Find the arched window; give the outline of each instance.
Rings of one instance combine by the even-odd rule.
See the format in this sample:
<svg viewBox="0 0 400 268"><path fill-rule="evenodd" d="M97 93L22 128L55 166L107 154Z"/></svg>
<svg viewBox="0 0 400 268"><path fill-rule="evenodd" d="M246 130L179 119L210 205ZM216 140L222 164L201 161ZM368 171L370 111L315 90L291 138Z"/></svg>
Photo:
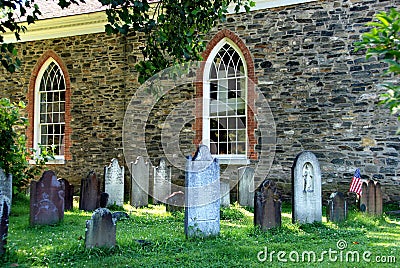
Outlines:
<svg viewBox="0 0 400 268"><path fill-rule="evenodd" d="M54 146L55 158L57 160L64 160L65 152L65 136L66 114L66 84L65 77L62 70L56 61L50 57L43 64L40 69L36 78L34 96L34 117L33 146L39 153L39 144L48 148L48 147Z"/></svg>
<svg viewBox="0 0 400 268"><path fill-rule="evenodd" d="M209 146L211 153L221 159L247 159L248 152L247 123L247 65L241 52L237 45L228 38L223 38L213 49L210 54L204 67L203 80L203 137L202 142Z"/></svg>

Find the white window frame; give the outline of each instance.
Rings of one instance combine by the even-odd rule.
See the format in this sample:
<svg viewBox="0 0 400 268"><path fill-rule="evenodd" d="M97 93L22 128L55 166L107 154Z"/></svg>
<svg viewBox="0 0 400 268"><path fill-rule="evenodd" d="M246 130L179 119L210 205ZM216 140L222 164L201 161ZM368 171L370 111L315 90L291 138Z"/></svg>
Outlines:
<svg viewBox="0 0 400 268"><path fill-rule="evenodd" d="M203 102L202 100L203 108L202 133L202 143L210 148L210 105L210 73L211 69L214 59L217 55L221 48L226 44L230 45L239 55L242 61L244 69L245 89L244 88L245 96L245 105L246 127L245 131L246 135L245 146L246 154L213 154L213 157L218 158L221 164L249 164L249 160L247 156L248 152L248 115L247 111L248 93L248 74L247 65L244 56L241 51L239 47L230 39L225 37L214 47L210 53L204 66L203 79Z"/></svg>
<svg viewBox="0 0 400 268"><path fill-rule="evenodd" d="M62 69L57 62L57 61L50 57L41 67L36 78L35 84L34 101L34 114L33 147L36 151L36 156L38 157L40 153L40 149L38 144L39 144L41 140L40 117L40 106L41 104L39 91L42 78L49 65L54 62L58 67L63 75L64 83L66 86L65 75L62 71ZM46 164L65 164L65 155L54 155L54 159L50 159ZM64 133L64 153L65 151L65 131ZM35 163L32 159L29 163Z"/></svg>

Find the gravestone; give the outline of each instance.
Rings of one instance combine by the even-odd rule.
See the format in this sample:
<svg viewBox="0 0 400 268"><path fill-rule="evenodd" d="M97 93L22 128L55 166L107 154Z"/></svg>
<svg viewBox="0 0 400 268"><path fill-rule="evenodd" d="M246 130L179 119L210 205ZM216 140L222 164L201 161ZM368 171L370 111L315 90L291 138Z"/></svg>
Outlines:
<svg viewBox="0 0 400 268"><path fill-rule="evenodd" d="M91 219L86 221L85 244L86 248L101 247L111 247L116 245L116 226L115 219L113 219L112 214L107 208L98 208L93 212Z"/></svg>
<svg viewBox="0 0 400 268"><path fill-rule="evenodd" d="M335 192L330 195L330 196L327 207L327 220L333 222L340 222L346 220L347 216L347 203L344 194L340 192Z"/></svg>
<svg viewBox="0 0 400 268"><path fill-rule="evenodd" d="M359 207L361 212L367 212L368 202L368 182L365 180L363 180L362 183L362 188L361 186L362 191L360 196Z"/></svg>
<svg viewBox="0 0 400 268"><path fill-rule="evenodd" d="M0 192L0 256L2 256L5 252L6 251L5 246L7 242L8 230L9 220L9 216L10 212L11 202L7 195L4 195L4 194Z"/></svg>
<svg viewBox="0 0 400 268"><path fill-rule="evenodd" d="M65 211L74 209L73 208L73 200L74 190L74 186L69 183L66 179L59 179L60 183L64 185L64 196L65 194L64 201L64 209Z"/></svg>
<svg viewBox="0 0 400 268"><path fill-rule="evenodd" d="M265 179L261 184L254 192L254 225L259 226L264 231L268 229L281 226L281 203L280 194L277 189L274 181L269 180Z"/></svg>
<svg viewBox="0 0 400 268"><path fill-rule="evenodd" d="M6 175L2 169L0 167L0 190L10 201L10 205L12 202L12 175L10 174ZM10 206L9 208L9 214L10 212Z"/></svg>
<svg viewBox="0 0 400 268"><path fill-rule="evenodd" d="M220 200L221 207L229 207L230 203L230 186L229 181L221 180L220 182L221 198L221 202Z"/></svg>
<svg viewBox="0 0 400 268"><path fill-rule="evenodd" d="M100 208L106 208L109 200L109 194L105 192L102 192L100 195L100 199L99 204Z"/></svg>
<svg viewBox="0 0 400 268"><path fill-rule="evenodd" d="M218 159L213 159L207 146L203 145L200 145L192 159L191 155L187 157L186 166L186 174L185 185L186 189L185 198L185 223L184 228L186 237L200 237L215 236L219 234L220 230L220 169Z"/></svg>
<svg viewBox="0 0 400 268"><path fill-rule="evenodd" d="M375 183L375 215L380 216L383 214L383 201L382 194L381 185L377 180Z"/></svg>
<svg viewBox="0 0 400 268"><path fill-rule="evenodd" d="M49 170L50 171L45 171L39 181L32 181L30 185L30 225L47 225L59 223L64 217L64 190L63 185L57 180L57 176L53 171Z"/></svg>
<svg viewBox="0 0 400 268"><path fill-rule="evenodd" d="M80 210L89 211L93 211L97 208L99 207L100 191L100 182L97 178L96 174L94 171L90 171L87 177L81 180L80 197L79 204L79 208Z"/></svg>
<svg viewBox="0 0 400 268"><path fill-rule="evenodd" d="M238 184L239 182L238 189L238 199L239 205L249 207L254 207L254 169L253 167L245 166L246 167L242 167L238 168Z"/></svg>
<svg viewBox="0 0 400 268"><path fill-rule="evenodd" d="M180 211L184 211L185 203L185 196L183 192L181 191L180 191L172 193L170 196L167 197L166 202L166 211L171 212Z"/></svg>
<svg viewBox="0 0 400 268"><path fill-rule="evenodd" d="M378 216L382 215L383 211L383 203L381 185L378 181L369 180L367 181L363 181L362 188L362 192L360 196L360 211L365 212L369 214Z"/></svg>
<svg viewBox="0 0 400 268"><path fill-rule="evenodd" d="M124 167L122 166L120 167L117 159L113 158L111 161L110 165L104 167L104 174L105 190L109 195L108 206L112 205L123 206L124 196Z"/></svg>
<svg viewBox="0 0 400 268"><path fill-rule="evenodd" d="M143 207L148 206L149 181L149 166L150 166L149 162L145 162L143 157L138 156L135 163L131 162L131 169L132 173L131 180L131 205L134 207Z"/></svg>
<svg viewBox="0 0 400 268"><path fill-rule="evenodd" d="M292 202L292 219L293 223L297 222L302 223L322 222L322 208L321 185L321 173L319 163L316 157L312 152L305 151L296 156L292 169L292 185L293 189Z"/></svg>
<svg viewBox="0 0 400 268"><path fill-rule="evenodd" d="M160 162L158 167L154 167L154 174L153 199L153 203L155 204L164 203L166 199L171 193L171 168L167 166L165 158L160 158Z"/></svg>

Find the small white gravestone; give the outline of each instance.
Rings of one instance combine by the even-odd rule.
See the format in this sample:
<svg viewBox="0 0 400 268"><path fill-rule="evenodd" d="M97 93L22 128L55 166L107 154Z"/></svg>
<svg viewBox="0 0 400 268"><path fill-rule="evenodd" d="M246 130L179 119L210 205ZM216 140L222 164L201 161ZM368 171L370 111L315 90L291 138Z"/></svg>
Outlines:
<svg viewBox="0 0 400 268"><path fill-rule="evenodd" d="M12 175L10 174L6 175L3 170L3 169L0 168L0 192L7 197L11 205L12 199ZM8 209L8 210L10 214L10 206Z"/></svg>
<svg viewBox="0 0 400 268"><path fill-rule="evenodd" d="M185 226L184 226L186 237L200 237L215 236L219 234L220 230L220 169L218 159L213 159L207 146L203 145L200 145L194 157L189 156L186 163L185 196Z"/></svg>
<svg viewBox="0 0 400 268"><path fill-rule="evenodd" d="M253 167L245 166L246 167L242 167L238 168L238 178L239 176L238 184L239 182L238 188L239 192L238 201L241 206L254 207L254 174L255 172Z"/></svg>
<svg viewBox="0 0 400 268"><path fill-rule="evenodd" d="M112 205L123 206L124 194L124 166L120 167L117 159L113 158L109 166L105 166L104 170L105 184L105 192L109 194L108 205Z"/></svg>
<svg viewBox="0 0 400 268"><path fill-rule="evenodd" d="M230 203L230 186L229 181L225 180L221 180L220 182L221 198L221 207L229 207Z"/></svg>
<svg viewBox="0 0 400 268"><path fill-rule="evenodd" d="M322 222L322 207L321 184L321 173L319 163L315 155L312 152L306 151L297 155L292 168L292 179L293 191L292 200L293 208L292 221L294 222L305 223Z"/></svg>
<svg viewBox="0 0 400 268"><path fill-rule="evenodd" d="M161 157L160 162L158 167L154 167L154 182L153 195L154 199L153 203L156 204L160 203L164 203L169 195L171 195L171 168L167 166L166 161L163 157L162 159Z"/></svg>
<svg viewBox="0 0 400 268"><path fill-rule="evenodd" d="M131 179L131 205L135 207L143 207L148 205L149 181L149 162L144 161L143 157L139 156L134 163L131 163L131 170L132 174Z"/></svg>

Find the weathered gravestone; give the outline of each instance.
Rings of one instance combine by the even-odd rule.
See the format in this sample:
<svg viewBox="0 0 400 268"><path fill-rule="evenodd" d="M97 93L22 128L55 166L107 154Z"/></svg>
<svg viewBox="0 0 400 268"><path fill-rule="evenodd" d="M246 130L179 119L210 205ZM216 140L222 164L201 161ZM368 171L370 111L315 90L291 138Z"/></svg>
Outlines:
<svg viewBox="0 0 400 268"><path fill-rule="evenodd" d="M186 162L186 174L185 185L186 189L185 198L185 223L184 228L186 237L200 237L215 236L219 234L220 228L220 169L218 159L213 159L208 148L204 145L200 145L193 158L189 155Z"/></svg>
<svg viewBox="0 0 400 268"><path fill-rule="evenodd" d="M131 162L131 170L132 174L131 179L131 205L135 207L143 207L148 205L149 181L149 162L144 161L143 157L138 156L135 163Z"/></svg>
<svg viewBox="0 0 400 268"><path fill-rule="evenodd" d="M0 190L10 201L10 205L12 202L12 175L10 174L6 175L2 169L0 167ZM10 208L9 206L9 210L10 212Z"/></svg>
<svg viewBox="0 0 400 268"><path fill-rule="evenodd" d="M371 180L367 180L369 181L363 181L362 186L362 192L360 196L360 211L369 213L369 214L378 216L382 215L383 211L383 203L381 186L379 182Z"/></svg>
<svg viewBox="0 0 400 268"><path fill-rule="evenodd" d="M244 167L240 167L238 170L239 183L238 188L238 201L241 206L254 207L254 190L255 186L254 185L254 168L252 167L246 166Z"/></svg>
<svg viewBox="0 0 400 268"><path fill-rule="evenodd" d="M158 167L154 167L154 176L153 197L153 203L156 204L160 203L164 203L166 199L171 193L171 168L167 166L166 161L163 157L162 159L161 157L160 162Z"/></svg>
<svg viewBox="0 0 400 268"><path fill-rule="evenodd" d="M6 249L5 248L6 242L7 244L8 229L9 219L9 215L11 204L11 202L9 198L1 192L0 193L0 256L4 254Z"/></svg>
<svg viewBox="0 0 400 268"><path fill-rule="evenodd" d="M64 190L63 185L57 180L57 176L53 171L49 170L50 171L45 171L39 181L32 181L30 185L30 225L46 225L55 224L63 220L64 216Z"/></svg>
<svg viewBox="0 0 400 268"><path fill-rule="evenodd" d="M180 191L172 193L170 196L167 197L166 202L166 211L171 212L179 211L183 211L185 206L185 194L181 191Z"/></svg>
<svg viewBox="0 0 400 268"><path fill-rule="evenodd" d="M222 208L223 207L229 207L230 203L230 186L229 181L223 180L220 181L221 200L220 202Z"/></svg>
<svg viewBox="0 0 400 268"><path fill-rule="evenodd" d="M59 179L60 183L63 184L64 190L64 210L72 210L73 208L73 200L74 190L74 186L69 183L66 179Z"/></svg>
<svg viewBox="0 0 400 268"><path fill-rule="evenodd" d="M122 166L120 167L117 159L113 158L111 161L110 165L104 167L104 172L105 190L109 195L108 206L112 205L123 206L124 196L124 167Z"/></svg>
<svg viewBox="0 0 400 268"><path fill-rule="evenodd" d="M89 211L93 211L97 208L99 207L100 191L100 182L97 178L96 174L94 171L90 171L87 177L81 180L80 197L79 204L79 208L80 210Z"/></svg>
<svg viewBox="0 0 400 268"><path fill-rule="evenodd" d="M102 192L100 195L100 199L99 204L100 208L106 208L109 200L109 194L105 192Z"/></svg>
<svg viewBox="0 0 400 268"><path fill-rule="evenodd" d="M329 199L328 202L326 214L327 214L327 220L333 222L340 222L346 220L347 216L347 203L344 194L340 192L335 192L331 194Z"/></svg>
<svg viewBox="0 0 400 268"><path fill-rule="evenodd" d="M116 245L116 222L115 224L116 219L112 217L112 213L106 208L98 208L93 212L91 219L86 221L85 244L86 248L101 247L111 247Z"/></svg>
<svg viewBox="0 0 400 268"><path fill-rule="evenodd" d="M319 163L315 155L312 152L306 151L299 154L295 159L292 169L292 185L293 189L292 194L292 222L306 223L321 222L322 220L322 208L321 185L321 175Z"/></svg>
<svg viewBox="0 0 400 268"><path fill-rule="evenodd" d="M281 203L280 194L277 189L275 182L265 179L261 184L254 192L254 226L260 226L262 230L266 230L275 227L281 226Z"/></svg>

